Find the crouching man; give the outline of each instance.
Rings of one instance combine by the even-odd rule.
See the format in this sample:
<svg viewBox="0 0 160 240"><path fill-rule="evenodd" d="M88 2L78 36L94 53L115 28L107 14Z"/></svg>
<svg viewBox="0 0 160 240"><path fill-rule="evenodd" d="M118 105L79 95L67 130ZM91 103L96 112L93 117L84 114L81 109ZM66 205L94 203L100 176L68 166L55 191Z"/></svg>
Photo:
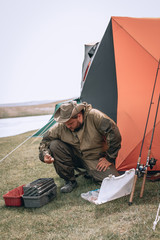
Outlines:
<svg viewBox="0 0 160 240"><path fill-rule="evenodd" d="M61 193L67 193L72 191L77 185L74 170L78 168L82 168L86 169L88 174L97 181L100 182L106 177L111 174L117 176L119 175L115 167L115 162L118 152L121 147L121 136L118 128L114 121L109 118L108 116L96 109L93 109L91 105L86 103L77 104L76 100L62 104L53 117L57 122L44 136L40 144L39 151L39 156L40 160L48 164L53 163L57 173L61 178L65 180L65 185L61 189Z"/></svg>

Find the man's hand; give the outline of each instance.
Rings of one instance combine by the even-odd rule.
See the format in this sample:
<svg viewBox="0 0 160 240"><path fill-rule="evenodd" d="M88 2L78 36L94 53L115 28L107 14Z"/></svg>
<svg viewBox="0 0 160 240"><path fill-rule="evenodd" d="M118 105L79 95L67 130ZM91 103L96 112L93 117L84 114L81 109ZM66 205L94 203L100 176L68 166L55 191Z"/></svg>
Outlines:
<svg viewBox="0 0 160 240"><path fill-rule="evenodd" d="M103 157L99 159L99 163L97 165L97 170L100 171L106 171L107 169L112 163L111 163L104 157Z"/></svg>
<svg viewBox="0 0 160 240"><path fill-rule="evenodd" d="M54 162L54 158L52 158L52 156L48 154L47 153L44 157L44 162L48 164L50 164Z"/></svg>

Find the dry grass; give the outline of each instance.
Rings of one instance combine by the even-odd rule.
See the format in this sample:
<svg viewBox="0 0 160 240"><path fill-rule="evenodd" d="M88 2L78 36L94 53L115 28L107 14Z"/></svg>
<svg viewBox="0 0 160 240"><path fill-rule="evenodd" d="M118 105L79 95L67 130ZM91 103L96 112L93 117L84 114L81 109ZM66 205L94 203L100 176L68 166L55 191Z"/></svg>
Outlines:
<svg viewBox="0 0 160 240"><path fill-rule="evenodd" d="M52 166L40 162L38 158L38 148L40 139L30 139L27 143L2 162L0 164L0 239L7 240L23 239L34 240L42 239L49 240L97 240L130 240L134 239L139 240L158 240L160 235L160 224L158 222L155 233L152 229L156 214L159 202L159 182L154 183L147 181L145 187L143 199L139 199L139 195L141 184L141 179L138 179L132 207L128 205L129 196L128 196L97 206L86 201L81 198L80 194L97 188L98 186L90 180L86 180L82 176L77 179L79 187L69 194L60 194L60 188L63 182L56 174ZM6 207L2 195L12 189L23 184L26 184L42 177L54 177L57 187L57 198L46 205L40 208L10 207ZM12 137L0 138L0 159L3 157L31 134L31 132Z"/></svg>
<svg viewBox="0 0 160 240"><path fill-rule="evenodd" d="M66 101L67 100L62 100L60 101L59 101L43 104L36 105L22 106L3 107L0 107L0 118L5 118L16 117L31 116L44 115L53 114L55 106L58 103Z"/></svg>

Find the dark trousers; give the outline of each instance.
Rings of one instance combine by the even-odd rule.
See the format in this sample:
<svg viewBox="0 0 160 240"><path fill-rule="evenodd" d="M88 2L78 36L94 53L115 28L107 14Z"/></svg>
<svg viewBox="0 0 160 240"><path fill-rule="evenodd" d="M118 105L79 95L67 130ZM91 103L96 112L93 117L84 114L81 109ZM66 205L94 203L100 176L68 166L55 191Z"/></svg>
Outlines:
<svg viewBox="0 0 160 240"><path fill-rule="evenodd" d="M106 177L111 174L117 176L119 175L117 171L114 166L115 165L111 165L105 172L100 172L96 170L94 170L90 171L83 160L78 152L70 145L65 143L60 140L53 140L50 145L50 148L51 154L54 159L54 166L57 173L61 178L67 181L70 180L70 181L75 180L75 177L74 170L78 168L86 169L89 175L93 177L96 181L101 181Z"/></svg>
<svg viewBox="0 0 160 240"><path fill-rule="evenodd" d="M74 171L76 168L84 168L83 160L75 154L74 150L70 145L63 142L59 140L53 140L50 145L50 149L52 157L54 158L54 166L57 173L60 177L67 181L70 180L75 180L75 176Z"/></svg>

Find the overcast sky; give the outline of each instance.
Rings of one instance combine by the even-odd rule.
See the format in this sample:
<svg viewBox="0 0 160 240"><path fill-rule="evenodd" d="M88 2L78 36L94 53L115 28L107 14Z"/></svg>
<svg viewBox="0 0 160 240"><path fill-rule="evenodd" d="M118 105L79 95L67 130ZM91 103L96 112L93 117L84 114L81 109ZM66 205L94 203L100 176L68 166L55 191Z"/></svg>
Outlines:
<svg viewBox="0 0 160 240"><path fill-rule="evenodd" d="M112 16L141 17L160 17L160 0L0 0L0 93L0 104L5 103L10 103L34 101L45 100L55 100L79 97L80 93L81 73L84 54L84 44L100 41Z"/></svg>

